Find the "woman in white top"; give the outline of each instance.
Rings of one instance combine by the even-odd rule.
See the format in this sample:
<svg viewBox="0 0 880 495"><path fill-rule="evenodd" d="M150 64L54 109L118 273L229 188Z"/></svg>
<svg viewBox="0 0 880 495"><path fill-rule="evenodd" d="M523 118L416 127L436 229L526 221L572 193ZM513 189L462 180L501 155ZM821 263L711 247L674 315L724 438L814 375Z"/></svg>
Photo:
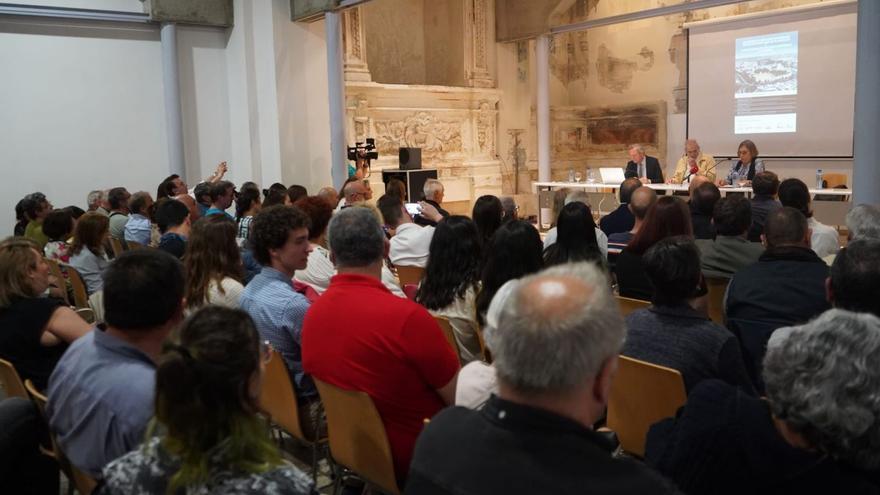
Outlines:
<svg viewBox="0 0 880 495"><path fill-rule="evenodd" d="M260 198L260 192L256 185L248 187L243 186L236 199L237 241L240 247L244 247L249 237L251 223L254 217L261 209L262 204Z"/></svg>
<svg viewBox="0 0 880 495"><path fill-rule="evenodd" d="M243 290L243 271L239 249L236 240L236 224L224 215L211 215L202 218L193 224L184 260L187 284L185 292L187 312L192 312L201 307L210 304L234 308L238 308L241 294Z"/></svg>
<svg viewBox="0 0 880 495"><path fill-rule="evenodd" d="M428 263L415 300L423 305L434 315L449 318L460 352L460 360L464 364L481 358L476 317L475 300L480 281L481 255L482 250L479 232L475 223L467 217L454 215L437 224L429 249Z"/></svg>
<svg viewBox="0 0 880 495"><path fill-rule="evenodd" d="M109 218L97 213L91 212L83 215L79 220L75 228L73 242L70 249L70 265L77 270L86 284L87 292L91 294L103 288L103 273L110 263L105 252L104 247L109 237Z"/></svg>
<svg viewBox="0 0 880 495"><path fill-rule="evenodd" d="M326 246L326 230L333 213L333 208L326 200L316 196L308 196L297 201L294 205L308 215L311 221L309 232L312 251L309 255L306 269L295 271L294 280L308 285L314 289L318 294L322 294L329 286L332 277L336 275L336 269L330 258L330 253ZM382 274L382 282L391 292L400 297L406 297L396 278L387 266L383 265Z"/></svg>

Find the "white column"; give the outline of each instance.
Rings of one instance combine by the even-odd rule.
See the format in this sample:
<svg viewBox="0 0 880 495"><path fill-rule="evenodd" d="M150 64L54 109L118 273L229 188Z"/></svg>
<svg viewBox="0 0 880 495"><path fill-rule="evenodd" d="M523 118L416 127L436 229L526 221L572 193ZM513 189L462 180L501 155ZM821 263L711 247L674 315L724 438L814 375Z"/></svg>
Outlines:
<svg viewBox="0 0 880 495"><path fill-rule="evenodd" d="M550 70L549 66L550 46L550 35L541 35L536 39L537 85L537 100L536 107L538 154L538 181L547 181L551 180L550 153L550 105L549 80Z"/></svg>
<svg viewBox="0 0 880 495"><path fill-rule="evenodd" d="M176 30L176 23L164 22L161 26L160 34L162 54L164 95L164 101L166 117L166 131L170 174L176 174L186 179L180 95L178 72L178 64Z"/></svg>
<svg viewBox="0 0 880 495"><path fill-rule="evenodd" d="M325 27L327 50L328 82L330 114L331 177L335 187L340 187L347 178L346 144L345 135L345 103L342 34L342 15L338 12L325 12Z"/></svg>
<svg viewBox="0 0 880 495"><path fill-rule="evenodd" d="M863 0L858 2L858 13L854 131L853 204L867 203L880 205L880 168L877 164L877 158L880 154L880 141L876 138L880 130L880 97L877 92L880 82L880 11L880 2Z"/></svg>

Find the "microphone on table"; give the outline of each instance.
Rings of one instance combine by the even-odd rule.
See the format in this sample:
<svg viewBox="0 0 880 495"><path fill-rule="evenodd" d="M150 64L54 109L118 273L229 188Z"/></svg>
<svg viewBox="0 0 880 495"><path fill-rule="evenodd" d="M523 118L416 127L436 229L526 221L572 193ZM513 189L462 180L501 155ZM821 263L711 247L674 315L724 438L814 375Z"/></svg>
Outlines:
<svg viewBox="0 0 880 495"><path fill-rule="evenodd" d="M697 174L699 170L698 166L697 165L693 165L689 170L688 174L685 179L686 182L689 182L693 175Z"/></svg>

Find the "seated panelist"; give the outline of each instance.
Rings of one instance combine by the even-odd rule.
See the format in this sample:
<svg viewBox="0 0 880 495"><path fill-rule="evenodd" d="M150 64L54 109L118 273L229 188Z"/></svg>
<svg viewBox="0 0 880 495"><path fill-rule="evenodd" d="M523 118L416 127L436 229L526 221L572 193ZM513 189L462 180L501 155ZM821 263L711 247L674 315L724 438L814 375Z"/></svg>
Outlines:
<svg viewBox="0 0 880 495"><path fill-rule="evenodd" d="M739 159L731 168L729 173L726 178L721 178L717 181L717 185L722 186L728 185L735 186L750 186L755 174L765 171L765 167L763 161L758 158L758 151L754 143L750 140L745 140L738 146L738 155Z"/></svg>
<svg viewBox="0 0 880 495"><path fill-rule="evenodd" d="M625 175L626 178L634 177L638 178L643 184L654 183L658 183L662 184L664 181L663 174L658 158L647 156L643 147L637 144L632 144L628 151L631 160L626 164Z"/></svg>
<svg viewBox="0 0 880 495"><path fill-rule="evenodd" d="M672 184L680 184L689 182L691 178L698 175L705 176L710 180L714 181L716 176L715 167L715 161L713 156L702 153L701 149L698 143L695 139L687 139L685 146L685 155L680 158L677 163L674 174L668 182Z"/></svg>

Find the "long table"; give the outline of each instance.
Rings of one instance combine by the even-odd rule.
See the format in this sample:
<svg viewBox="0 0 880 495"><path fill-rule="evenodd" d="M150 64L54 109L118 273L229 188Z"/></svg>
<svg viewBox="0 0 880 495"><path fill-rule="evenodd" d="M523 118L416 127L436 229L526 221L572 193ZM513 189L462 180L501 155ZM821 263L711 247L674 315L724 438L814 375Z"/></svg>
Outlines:
<svg viewBox="0 0 880 495"><path fill-rule="evenodd" d="M821 195L840 197L845 199L836 201L816 201L813 206L817 217L824 223L835 225L843 225L845 216L851 206L849 202L852 191L847 189L817 188L808 189L812 196ZM573 189L581 189L589 192L602 193L606 196L615 194L621 184L613 184L582 182L533 182L533 190L538 197L538 225L543 226L541 215L541 192L564 188ZM645 184L650 188L664 194L668 192L687 192L689 186L685 184L667 184ZM723 196L730 192L737 193L743 193L750 198L753 192L751 187L724 186L719 188ZM606 198L604 196L597 206L597 213L602 216L602 204Z"/></svg>

